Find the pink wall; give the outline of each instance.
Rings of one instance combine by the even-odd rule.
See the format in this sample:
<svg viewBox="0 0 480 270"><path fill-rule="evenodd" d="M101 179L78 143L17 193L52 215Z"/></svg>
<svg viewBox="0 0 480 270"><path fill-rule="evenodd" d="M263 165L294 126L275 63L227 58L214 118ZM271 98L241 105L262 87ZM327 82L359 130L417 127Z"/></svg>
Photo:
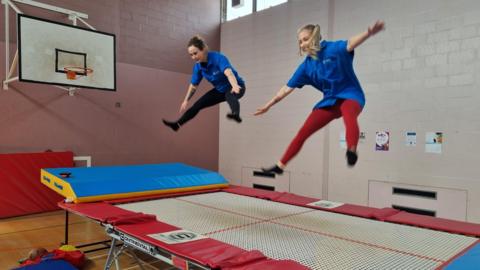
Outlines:
<svg viewBox="0 0 480 270"><path fill-rule="evenodd" d="M31 152L43 151L47 149L58 150L71 150L77 155L91 155L95 165L112 164L134 164L178 161L216 170L218 161L218 107L204 111L176 133L163 126L160 118L165 117L172 119L177 117L178 108L184 95L184 89L189 81L189 75L119 63L117 67L118 92L81 89L72 97L65 91L48 85L14 82L9 91L0 90L0 153ZM121 106L115 107L118 102Z"/></svg>
<svg viewBox="0 0 480 270"><path fill-rule="evenodd" d="M220 46L220 0L184 0L180 1L164 0L94 0L76 1L54 0L43 0L39 2L89 14L87 22L98 30L115 34L117 38L117 62L127 63L178 72L190 73L192 69L191 63L186 51L186 45L190 37L196 34L200 34L205 38L211 49L218 50ZM37 8L22 4L15 3L25 14L71 24L66 15ZM10 8L10 25L11 41L16 39L16 26L15 13ZM4 5L1 5L0 18L0 41L4 41ZM78 26L85 27L80 22Z"/></svg>
<svg viewBox="0 0 480 270"><path fill-rule="evenodd" d="M156 163L163 162L182 162L214 170L218 168L218 106L202 112L176 134L161 124L161 117L172 119L178 117L178 110L189 82L192 63L186 52L185 44L192 35L199 33L205 36L212 49L219 48L220 1L146 1L110 0L106 1L42 1L89 14L88 22L99 30L117 34L117 92L82 89L71 98L67 92L49 85L15 82L8 91L0 90L0 153L36 152L48 149L57 150L71 150L77 155L92 155L94 165ZM18 4L26 14L67 22L62 15L41 11ZM4 63L4 42L0 42L0 63ZM3 81L5 66L0 64L0 77ZM202 90L210 86L203 81ZM0 19L3 27L3 5ZM196 99L204 92L199 90Z"/></svg>

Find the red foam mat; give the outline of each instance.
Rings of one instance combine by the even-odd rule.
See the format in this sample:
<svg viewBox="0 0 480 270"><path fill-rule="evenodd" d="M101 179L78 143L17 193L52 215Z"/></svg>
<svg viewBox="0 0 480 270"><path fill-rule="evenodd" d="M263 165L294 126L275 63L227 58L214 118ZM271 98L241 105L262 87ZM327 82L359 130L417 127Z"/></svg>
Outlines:
<svg viewBox="0 0 480 270"><path fill-rule="evenodd" d="M0 154L0 181L2 185L0 189L0 218L10 217L56 210L58 209L57 202L64 199L52 190L42 184L40 180L40 172L42 168L73 167L73 152L46 152L44 153L28 153L6 154Z"/></svg>

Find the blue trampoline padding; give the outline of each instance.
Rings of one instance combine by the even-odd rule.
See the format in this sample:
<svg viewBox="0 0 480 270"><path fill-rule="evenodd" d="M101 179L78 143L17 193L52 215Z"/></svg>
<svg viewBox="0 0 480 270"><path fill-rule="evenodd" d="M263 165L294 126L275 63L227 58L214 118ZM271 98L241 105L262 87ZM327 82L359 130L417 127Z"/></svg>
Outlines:
<svg viewBox="0 0 480 270"><path fill-rule="evenodd" d="M448 270L476 270L480 269L480 242L477 242L477 244L471 248L465 253L459 257L455 259L448 265L443 269Z"/></svg>
<svg viewBox="0 0 480 270"><path fill-rule="evenodd" d="M113 194L131 193L160 190L185 188L189 187L228 184L227 180L219 174L208 170L186 165L181 163L167 163L163 164L157 164L117 166L82 167L74 168L62 168L44 169L44 171L69 184L74 193L77 198ZM71 175L66 178L61 178L61 173L70 173Z"/></svg>

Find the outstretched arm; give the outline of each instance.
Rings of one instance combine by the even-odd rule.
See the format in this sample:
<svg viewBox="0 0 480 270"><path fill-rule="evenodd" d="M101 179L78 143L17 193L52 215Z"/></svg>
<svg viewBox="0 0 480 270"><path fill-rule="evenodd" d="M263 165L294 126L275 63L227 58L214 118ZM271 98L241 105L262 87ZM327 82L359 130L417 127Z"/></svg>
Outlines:
<svg viewBox="0 0 480 270"><path fill-rule="evenodd" d="M185 111L188 104L188 101L192 98L197 88L197 86L190 84L188 88L187 93L184 100L181 105L180 110L180 112Z"/></svg>
<svg viewBox="0 0 480 270"><path fill-rule="evenodd" d="M385 24L383 21L379 20L377 21L376 21L374 25L368 27L367 31L358 34L352 37L348 40L347 51L351 52L357 47L370 37L385 29Z"/></svg>
<svg viewBox="0 0 480 270"><path fill-rule="evenodd" d="M239 86L235 76L230 68L226 68L228 69L225 69L224 73L226 76L228 80L232 87L232 88L231 92L237 94L241 93L240 92L240 86Z"/></svg>
<svg viewBox="0 0 480 270"><path fill-rule="evenodd" d="M285 97L291 93L294 89L294 88L289 87L286 85L284 85L270 101L263 106L257 109L257 111L253 114L255 115L259 115L267 112L271 106L272 107L275 104L282 100Z"/></svg>

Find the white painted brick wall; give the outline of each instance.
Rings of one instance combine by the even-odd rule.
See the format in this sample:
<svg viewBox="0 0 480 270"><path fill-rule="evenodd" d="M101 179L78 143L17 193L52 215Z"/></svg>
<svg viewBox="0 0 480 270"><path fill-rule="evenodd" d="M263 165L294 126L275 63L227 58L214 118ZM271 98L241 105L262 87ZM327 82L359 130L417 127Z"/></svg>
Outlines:
<svg viewBox="0 0 480 270"><path fill-rule="evenodd" d="M478 163L480 124L480 94L480 2L476 0L429 0L421 1L371 0L367 1L349 0L317 1L295 1L222 25L221 46L247 81L248 91L241 104L245 122L240 126L223 120L228 108L222 105L220 119L220 171L233 181L239 183L241 166L256 167L273 164L283 152L314 104L322 96L309 87L296 92L277 105L264 117L251 117L257 107L265 103L287 80L301 60L296 54L295 30L304 23L320 23L323 35L332 26L332 39L345 39L361 31L377 19L385 19L387 30L363 44L355 52L355 70L366 93L367 103L359 119L361 128L368 136L359 146L360 161L353 170L345 167L344 150L339 148L339 134L344 128L342 120L333 121L328 127L311 138L288 168L291 172L292 191L303 195L321 197L322 180L328 182L328 199L368 205L368 179L426 186L468 190L468 221L480 222L480 186ZM425 132L444 131L445 140L442 155L428 154L424 151ZM387 130L391 133L390 152L375 152L375 131ZM408 148L404 146L404 131L417 131L417 146ZM328 25L328 2L333 3L333 25Z"/></svg>
<svg viewBox="0 0 480 270"><path fill-rule="evenodd" d="M314 104L322 98L322 94L310 87L298 89L284 100L276 105L266 115L259 117L252 116L256 109L268 101L289 79L302 59L298 54L296 31L302 25L308 23L320 23L324 37L328 28L328 0L323 1L298 1L277 6L248 17L225 23L221 33L222 51L227 55L242 77L246 79L247 89L245 97L241 101L243 122L240 126L224 119L228 110L228 106L221 106L220 119L220 172L233 182L239 184L241 180L241 167L253 167L270 166L278 160L310 112ZM303 150L291 163L288 169L292 171L291 180L291 191L305 195L316 196L321 193L321 180L324 140L321 132L311 137L304 146Z"/></svg>

